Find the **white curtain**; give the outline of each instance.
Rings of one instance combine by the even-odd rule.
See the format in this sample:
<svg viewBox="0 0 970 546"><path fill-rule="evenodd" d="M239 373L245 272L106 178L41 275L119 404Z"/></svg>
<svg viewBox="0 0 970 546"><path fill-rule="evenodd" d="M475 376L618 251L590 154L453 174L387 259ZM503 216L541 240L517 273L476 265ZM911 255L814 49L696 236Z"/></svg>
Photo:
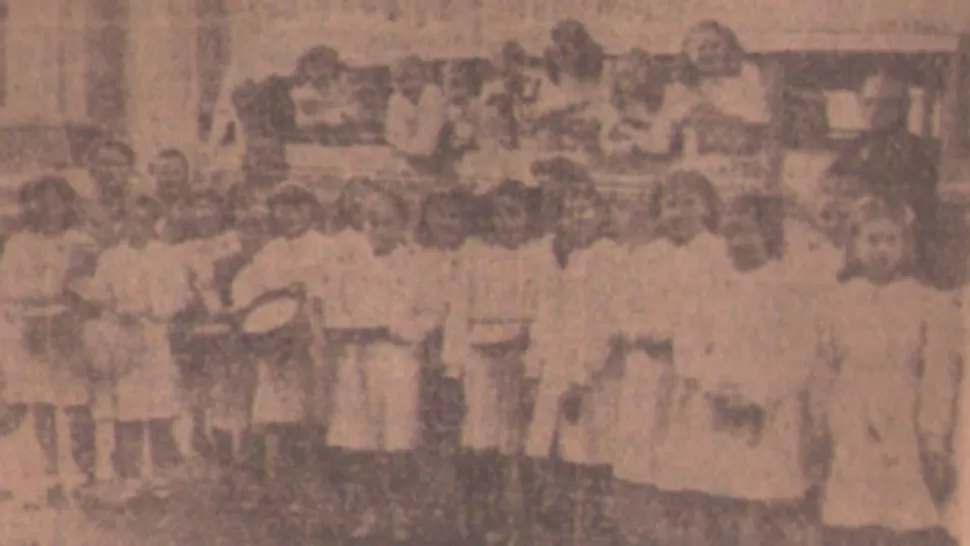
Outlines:
<svg viewBox="0 0 970 546"><path fill-rule="evenodd" d="M198 19L194 0L154 0L130 2L131 27L127 65L129 77L129 120L132 139L142 165L163 148L176 147L189 152L198 148L197 123L200 84L196 67Z"/></svg>

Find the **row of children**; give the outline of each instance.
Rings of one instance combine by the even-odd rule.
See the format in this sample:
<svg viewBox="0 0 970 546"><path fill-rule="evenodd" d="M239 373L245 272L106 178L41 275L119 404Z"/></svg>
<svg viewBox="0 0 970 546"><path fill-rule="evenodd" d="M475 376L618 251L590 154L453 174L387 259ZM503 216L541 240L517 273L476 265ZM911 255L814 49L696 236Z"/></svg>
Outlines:
<svg viewBox="0 0 970 546"><path fill-rule="evenodd" d="M702 175L680 172L667 177L648 201L660 237L631 249L612 240L612 210L591 184L574 184L555 192L555 221L544 231L534 226L544 200L538 191L507 180L479 200L454 190L425 198L414 238L407 236L410 209L399 195L370 183L349 187L340 200L341 230L316 229L320 203L305 189L285 184L264 202L246 187L232 193L231 224L217 222L174 244L158 233L167 211L147 194L127 198L119 242L101 249L78 229L73 189L60 178L31 181L21 193L27 229L8 239L0 265L6 340L3 399L21 419L10 437L32 435L26 418L36 423L35 457L10 454L20 465L8 478L45 487L24 496L73 486L89 476L124 478L135 492L191 452L179 421L203 423L233 459L241 429L257 430L265 437L267 474L275 475L289 439L316 430L320 457L337 469L338 485L360 509L355 537L375 534L383 519L375 510L388 500L393 538L409 539L407 501L416 472L423 367L440 365L442 390L463 401L460 470L472 535L482 540L505 526L498 502L515 473L527 494L528 529L550 520L541 500L546 484L567 485L584 513L579 534L598 533L612 485L622 537L634 543L713 543L727 536L744 543L769 540L799 543L812 528L814 506L837 544L882 539L905 543L947 542L938 511L953 481L950 466L960 320L953 318L951 299L908 278L909 218L904 208L868 199L852 209L840 237L825 237L803 249L779 239L759 198L742 198L723 215L715 189ZM812 259L816 281L806 282L802 258L813 252L844 257L841 276ZM437 336L441 347L430 360L419 350ZM467 224L487 206L484 234ZM93 451L71 439L95 438ZM198 202L219 206L211 194Z"/></svg>

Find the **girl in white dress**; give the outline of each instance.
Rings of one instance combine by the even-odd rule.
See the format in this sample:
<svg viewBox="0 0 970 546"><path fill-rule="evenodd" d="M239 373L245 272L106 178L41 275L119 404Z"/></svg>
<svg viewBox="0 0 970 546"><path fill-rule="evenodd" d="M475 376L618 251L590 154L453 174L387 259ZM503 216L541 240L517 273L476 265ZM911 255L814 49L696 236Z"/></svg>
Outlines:
<svg viewBox="0 0 970 546"><path fill-rule="evenodd" d="M487 76L479 96L480 112L479 123L475 130L475 149L462 158L458 171L464 180L488 178L493 179L513 178L529 182L529 169L533 155L525 148L522 138L529 133L534 108L540 87L540 80L527 72L528 55L518 42L509 42L504 45L498 58L494 61L492 74Z"/></svg>
<svg viewBox="0 0 970 546"><path fill-rule="evenodd" d="M757 65L745 60L745 54L732 30L714 21L704 21L692 28L685 39L681 57L681 74L665 90L662 103L650 131L652 138L642 141L653 153L690 155L713 153L732 155L749 155L760 150L760 131L770 122L770 110L767 99L767 91Z"/></svg>
<svg viewBox="0 0 970 546"><path fill-rule="evenodd" d="M448 314L453 291L449 290L458 274L462 249L476 228L476 202L474 194L458 189L430 193L422 202L415 234L415 245L413 259L422 282L417 284L415 297L419 312L435 315L436 327L424 341L422 355L425 360L423 411L427 444L434 450L454 452L456 433L460 434L460 389L455 381L444 381L444 366L442 360L443 330Z"/></svg>
<svg viewBox="0 0 970 546"><path fill-rule="evenodd" d="M93 363L101 373L102 387L96 394L96 414L115 417L118 438L116 455L119 472L126 485L125 494L135 494L142 487L153 484L157 470L173 469L180 461L180 454L172 433L172 422L179 413L178 370L171 351L169 335L172 318L193 303L195 296L190 285L188 268L176 247L158 240L156 228L162 217L161 204L149 196L140 196L131 200L126 209L123 242L103 252L99 259L95 273L82 288L84 296L103 310L99 330L102 342L113 348L106 356L108 361Z"/></svg>
<svg viewBox="0 0 970 546"><path fill-rule="evenodd" d="M419 276L412 250L404 244L409 215L408 203L398 195L384 190L370 193L363 202L363 234L369 247L369 253L357 255L353 262L343 263L332 282L340 288L333 295L339 299L324 315L330 342L337 351L332 414L328 442L348 455L351 485L362 491L364 505L358 527L350 533L355 539L374 535L380 522L376 509L382 504L390 505L390 537L396 541L408 540L410 536L407 496L417 474L414 453L420 438L420 381L422 364L417 355L418 346L440 322L437 313L420 312L415 299L417 286L427 281Z"/></svg>
<svg viewBox="0 0 970 546"><path fill-rule="evenodd" d="M721 208L717 193L706 178L694 172L680 171L670 174L651 194L648 201L648 219L656 228L658 238L653 242L633 248L627 262L628 278L618 287L627 304L619 330L623 334L625 350L614 437L613 467L620 532L636 544L677 539L678 522L673 511L679 486L660 487L659 474L667 472L655 461L658 442L662 441L674 375L673 354L674 337L681 315L689 313L691 307L686 303L711 292L730 267L717 233Z"/></svg>
<svg viewBox="0 0 970 546"><path fill-rule="evenodd" d="M30 181L19 192L26 230L14 234L7 240L0 263L0 333L6 342L0 379L3 386L0 396L4 404L27 416L16 429L33 431L30 445L18 447L24 451L9 464L15 468L20 457L40 456L25 461L25 470L37 463L41 474L26 476L20 483L25 489L12 485L15 495L25 495L27 501L41 501L48 488L72 488L83 483L85 477L71 453L76 450L71 434L77 427L76 419L89 401L89 384L84 361L79 358L80 322L79 310L68 293L68 283L86 273L83 266L98 254L94 240L76 231L76 193L64 179L49 177ZM4 442L28 437L15 431Z"/></svg>
<svg viewBox="0 0 970 546"><path fill-rule="evenodd" d="M607 86L603 82L605 56L602 47L593 40L581 22L574 20L565 20L556 24L551 31L552 44L546 53L547 74L540 87L537 99L532 110L533 119L525 142L540 157L555 155L566 155L581 163L588 163L590 156L598 149L603 105L607 103L609 98Z"/></svg>
<svg viewBox="0 0 970 546"><path fill-rule="evenodd" d="M654 481L662 491L677 491L685 504L674 508L687 510L679 539L686 543L703 538L713 545L724 539L742 544L770 542L784 544L804 544L806 515L801 510L811 483L803 467L806 439L816 430L820 418L810 412L819 396L819 378L825 378L830 364L826 336L819 335L821 319L810 303L821 297L803 298L804 286L794 288L779 274L780 240L773 237L768 207L772 205L765 197L749 196L741 198L721 227L732 269L718 267L719 282L680 301L682 311L673 331L673 378L662 436L656 451Z"/></svg>
<svg viewBox="0 0 970 546"><path fill-rule="evenodd" d="M574 513L565 517L574 536L590 541L606 535L606 499L609 494L612 428L615 418L617 383L606 376L607 365L615 347L612 342L618 332L618 294L613 283L620 278L626 252L608 237L614 227L610 207L591 184L569 187L563 194L559 224L547 250L557 257L558 270L539 288L539 305L528 356L529 375L539 380L535 411L530 425L526 454L537 459L550 458L554 452L569 466L564 487L573 500Z"/></svg>
<svg viewBox="0 0 970 546"><path fill-rule="evenodd" d="M833 295L837 310L830 319L835 333L838 367L834 368L827 408L827 423L833 446L831 466L822 499L821 516L830 544L954 544L942 526L941 507L953 485L954 474L946 469L952 462L950 439L954 425L963 329L952 296L923 286L906 273L912 261L911 214L903 207L867 198L852 212L846 258L847 281Z"/></svg>
<svg viewBox="0 0 970 546"><path fill-rule="evenodd" d="M314 322L314 300L318 299L332 269L332 240L312 229L319 205L314 194L303 187L287 183L269 198L271 231L274 235L234 277L231 288L233 309L245 310L269 294L288 292L305 304L292 322L284 327L293 343L275 344L267 350L252 354L257 366L257 383L252 406L252 423L263 435L266 446L266 471L272 479L283 462L291 462L300 442L300 426L304 421L315 385L312 384L314 334L320 329Z"/></svg>
<svg viewBox="0 0 970 546"><path fill-rule="evenodd" d="M536 237L532 224L539 206L536 192L517 180L502 183L483 197L487 214L487 230L482 239L472 239L462 248L458 274L451 289L450 310L445 324L442 355L447 375L460 383L466 408L461 434L462 453L457 464L471 535L480 540L489 534L504 532L506 486L514 464L520 457L526 420L523 414L523 398L529 389L525 379L524 359L530 344L530 327L536 315L538 292L554 265L549 247Z"/></svg>
<svg viewBox="0 0 970 546"><path fill-rule="evenodd" d="M612 95L609 102L605 103L600 132L600 148L605 155L615 159L629 158L649 151L649 144L643 146L642 141L649 142L650 134L649 130L657 107L662 97L663 81L657 82L658 78L651 69L654 63L650 55L642 49L634 49L617 59L614 69Z"/></svg>

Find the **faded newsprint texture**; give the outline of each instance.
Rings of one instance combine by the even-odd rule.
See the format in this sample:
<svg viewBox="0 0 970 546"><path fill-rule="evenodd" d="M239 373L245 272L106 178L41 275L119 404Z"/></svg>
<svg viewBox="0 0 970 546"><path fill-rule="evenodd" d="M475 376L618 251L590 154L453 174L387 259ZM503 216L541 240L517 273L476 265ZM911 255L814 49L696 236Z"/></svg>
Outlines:
<svg viewBox="0 0 970 546"><path fill-rule="evenodd" d="M970 2L963 0L98 0L0 0L0 546L957 546L968 498L966 340L962 291L970 276Z"/></svg>

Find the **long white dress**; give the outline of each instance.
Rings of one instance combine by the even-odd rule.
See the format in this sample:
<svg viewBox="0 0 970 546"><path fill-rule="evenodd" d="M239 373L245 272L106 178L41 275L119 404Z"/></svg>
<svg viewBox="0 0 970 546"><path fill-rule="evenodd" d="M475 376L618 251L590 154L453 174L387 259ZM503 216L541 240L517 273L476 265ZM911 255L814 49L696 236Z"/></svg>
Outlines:
<svg viewBox="0 0 970 546"><path fill-rule="evenodd" d="M353 450L406 451L416 447L420 432L420 380L421 364L416 347L440 321L439 315L418 309L415 287L422 283L411 249L401 246L385 256L360 256L358 261L340 271L340 298L343 308L340 328L347 337L339 343L335 374L333 411L328 440L329 445ZM371 338L367 334L378 330L386 330L386 334Z"/></svg>
<svg viewBox="0 0 970 546"><path fill-rule="evenodd" d="M686 312L675 327L673 358L675 379L666 412L666 426L658 445L654 478L659 489L695 491L728 498L768 502L798 502L810 486L803 468L803 439L813 422L806 418L817 377L825 377L829 364L822 349L826 341L817 312L800 297L805 288L794 286L779 278L779 264L771 262L757 270L741 274L732 270L713 290L681 303Z"/></svg>
<svg viewBox="0 0 970 546"><path fill-rule="evenodd" d="M523 417L519 414L521 377L525 370L525 347L511 348L506 351L490 351L489 347L522 340L523 331L528 331L536 317L540 289L556 266L547 241L532 241L514 250L476 240L471 240L461 250L458 274L451 288L450 309L445 325L442 356L448 376L461 379L464 387L467 412L462 428L462 446L472 449L498 449L507 455L521 451L524 431Z"/></svg>
<svg viewBox="0 0 970 546"><path fill-rule="evenodd" d="M731 270L725 256L723 242L713 234L703 233L684 246L676 246L664 238L634 248L627 260L626 275L617 288L625 302L620 329L630 339L642 338L659 342L673 340L681 320L688 320L698 299L719 291L718 285ZM617 419L613 442L616 447L613 457L614 475L618 478L635 484L654 485L656 471L661 470L655 460L665 426L667 399L671 396L674 377L673 364L663 355L652 356L641 350L628 350L625 356L617 409Z"/></svg>
<svg viewBox="0 0 970 546"><path fill-rule="evenodd" d="M294 239L278 238L269 241L234 278L231 289L233 306L238 309L244 309L264 294L298 284L305 286L308 296L312 297L321 292L332 274L333 240L315 231L311 230ZM305 362L279 363L267 358L260 358L257 362L257 387L253 403L252 416L254 424L295 423L303 419L310 392L311 367Z"/></svg>
<svg viewBox="0 0 970 546"><path fill-rule="evenodd" d="M533 325L533 345L528 352L529 374L540 379L539 388L525 452L532 457L549 457L557 432L560 457L569 462L590 465L610 464L612 456L611 434L616 418L617 382L601 379L601 375L611 355L611 339L619 332L618 297L622 297L615 289L614 283L620 278L622 259L627 252L611 240L601 239L588 248L572 252L565 268L560 268L540 287L537 317ZM573 424L560 415L560 398L572 386L590 388L582 400L579 419Z"/></svg>
<svg viewBox="0 0 970 546"><path fill-rule="evenodd" d="M79 232L69 231L59 235L49 236L25 232L15 234L6 242L0 262L0 335L3 339L6 353L2 367L4 398L7 403L46 403L61 407L84 405L89 401L89 385L76 360L72 360L71 347L80 331L51 329L70 309L55 306L70 281L72 270L85 259L98 253L94 240Z"/></svg>
<svg viewBox="0 0 970 546"><path fill-rule="evenodd" d="M96 396L96 414L113 416L122 421L138 421L174 418L181 407L177 390L178 370L171 351L168 328L174 315L188 306L194 297L189 281L188 268L180 261L181 253L174 247L158 241L151 241L143 248L134 248L124 243L105 251L100 257L95 274L86 285L85 295L107 307L100 320L93 323L88 333L88 343L112 347L107 355L97 354L108 359L102 366L116 373L113 384ZM118 319L121 314L132 316L131 322Z"/></svg>
<svg viewBox="0 0 970 546"><path fill-rule="evenodd" d="M837 336L841 370L835 377L828 407L828 421L834 445L832 466L822 505L822 521L827 525L843 527L879 526L898 531L912 531L941 525L941 515L922 476L920 446L932 453L942 454L943 440L953 425L952 408L959 389L954 358L961 348L963 327L949 295L933 291L908 278L880 288L860 279L842 286L834 296L839 305L830 319Z"/></svg>

